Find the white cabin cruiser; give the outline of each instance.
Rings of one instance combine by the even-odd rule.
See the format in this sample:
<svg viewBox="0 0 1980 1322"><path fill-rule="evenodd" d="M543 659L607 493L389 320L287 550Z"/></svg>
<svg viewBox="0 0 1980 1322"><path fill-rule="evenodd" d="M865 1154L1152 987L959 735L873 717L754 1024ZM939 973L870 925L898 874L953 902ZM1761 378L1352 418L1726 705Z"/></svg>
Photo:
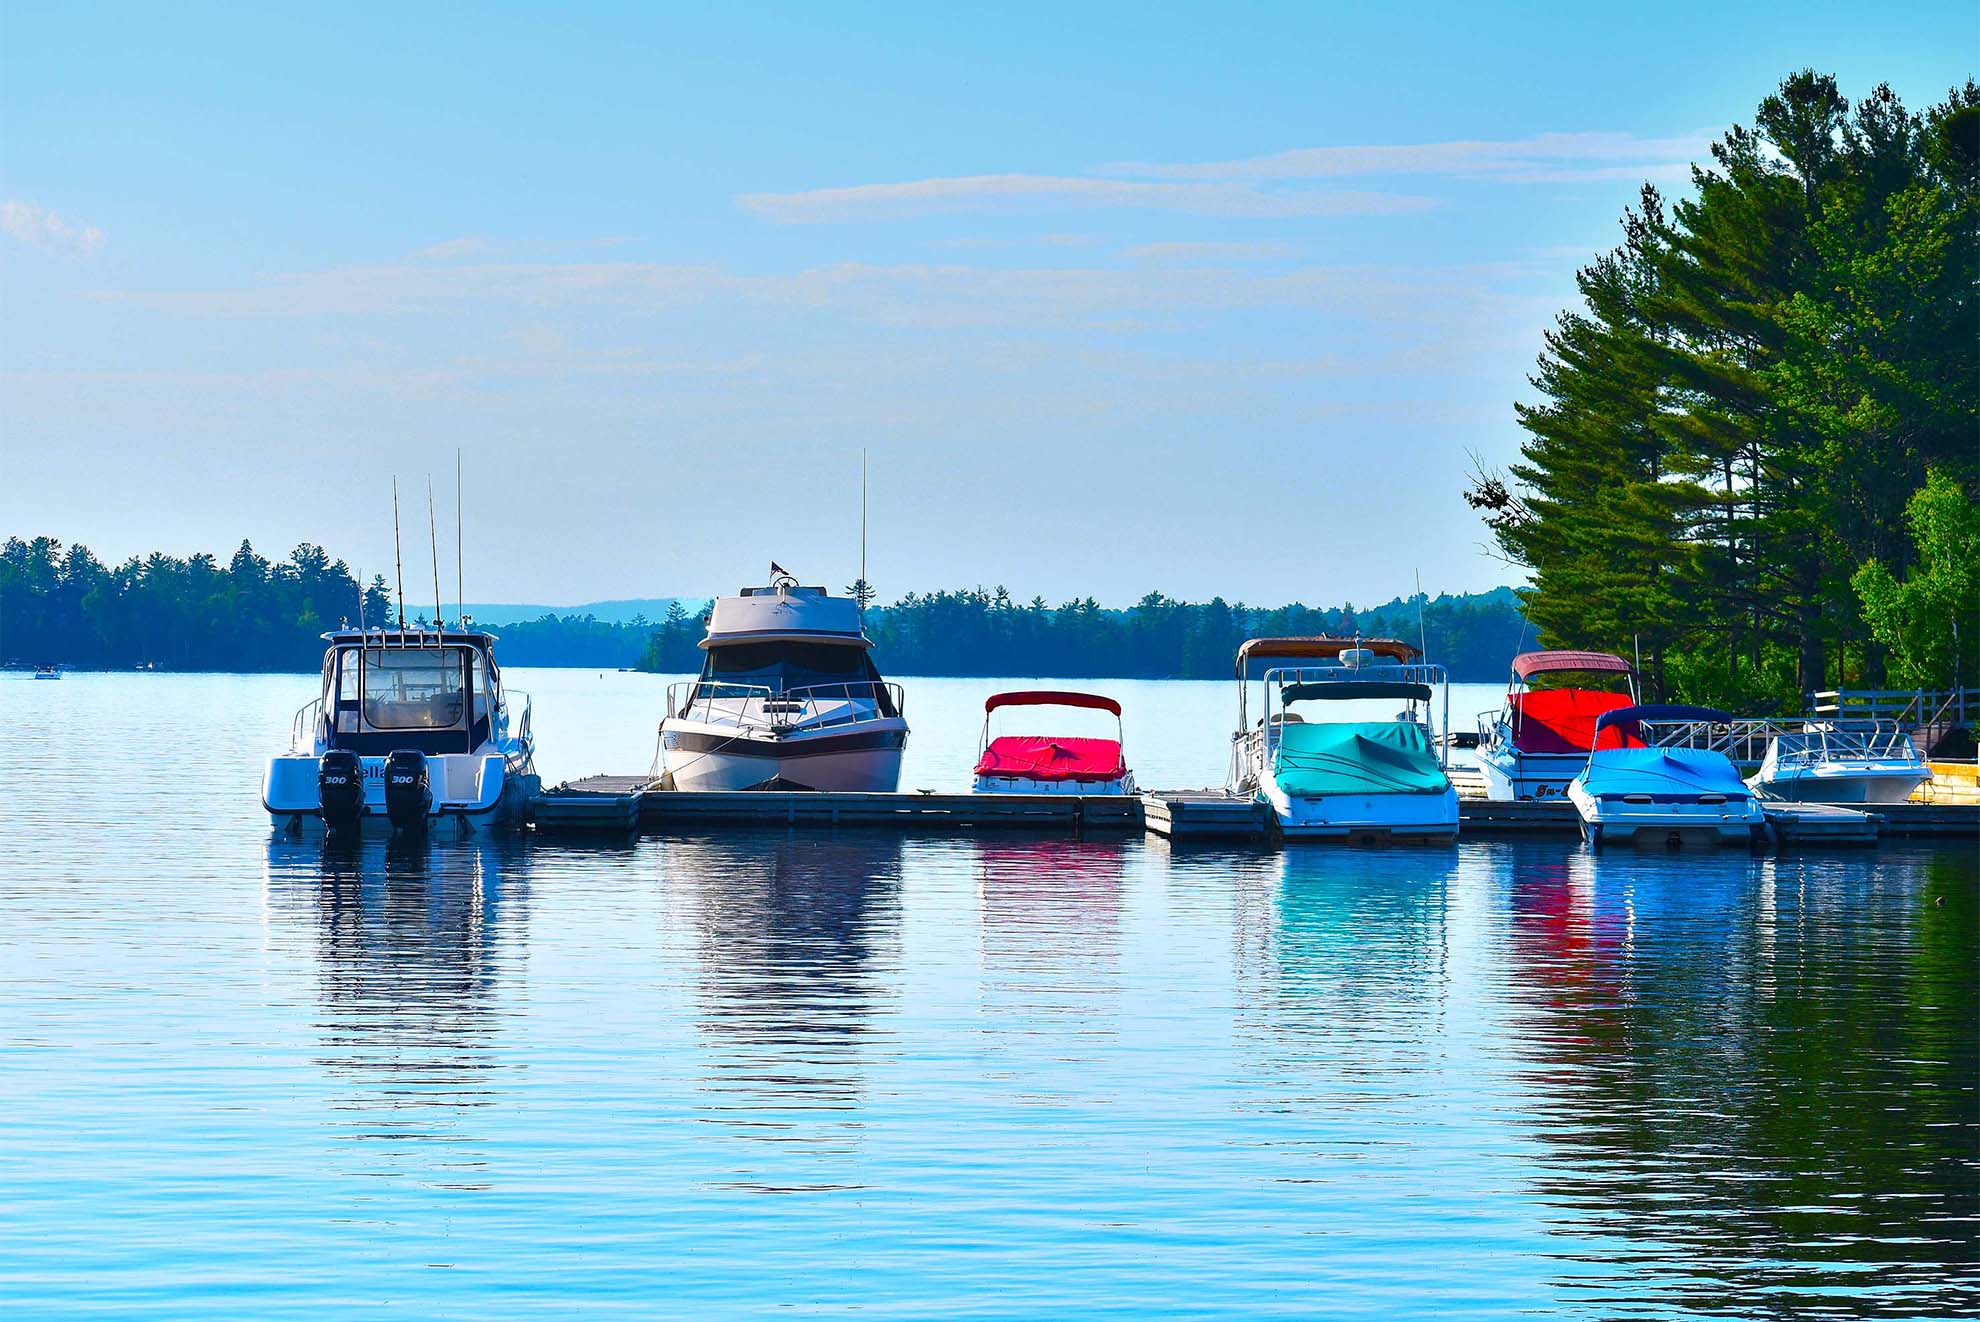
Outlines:
<svg viewBox="0 0 1980 1322"><path fill-rule="evenodd" d="M896 791L908 730L899 686L882 680L871 660L856 600L830 597L823 587L802 585L774 566L771 583L714 601L707 636L700 645L707 653L700 678L668 687L667 714L659 726L661 785L678 790L739 790Z"/></svg>
<svg viewBox="0 0 1980 1322"><path fill-rule="evenodd" d="M1914 790L1931 777L1931 770L1908 734L1893 720L1810 722L1799 731L1778 733L1770 740L1762 767L1746 782L1762 799L1831 804L1885 804L1905 802Z"/></svg>
<svg viewBox="0 0 1980 1322"><path fill-rule="evenodd" d="M354 832L372 825L402 831L452 829L472 831L519 820L536 785L528 698L514 720L493 653L494 635L475 629L337 630L326 634L321 696L294 717L291 752L270 759L262 788L263 803L278 830Z"/></svg>
<svg viewBox="0 0 1980 1322"><path fill-rule="evenodd" d="M1421 662L1417 648L1393 639L1307 637L1250 639L1238 650L1239 721L1233 744L1231 792L1256 797L1270 808L1284 837L1353 840L1452 840L1459 830L1458 805L1428 714L1434 691L1441 686L1448 718L1448 687L1443 667ZM1290 709L1298 703L1399 700L1405 705L1392 720L1312 720ZM1249 667L1256 659L1297 658L1314 664L1270 668L1263 671L1264 701L1257 724L1248 723Z"/></svg>
<svg viewBox="0 0 1980 1322"><path fill-rule="evenodd" d="M1628 662L1613 654L1571 650L1544 650L1515 656L1505 702L1498 712L1480 714L1476 758L1485 779L1488 798L1500 801L1563 798L1569 782L1582 772L1595 745L1595 723L1604 712L1633 705L1639 701L1636 672Z"/></svg>
<svg viewBox="0 0 1980 1322"><path fill-rule="evenodd" d="M1685 845L1766 845L1771 833L1762 807L1725 754L1711 749L1643 745L1636 731L1639 721L1730 724L1734 718L1721 710L1679 705L1649 705L1620 708L1602 713L1596 720L1597 742L1582 772L1568 786L1567 796L1575 806L1590 845L1625 844L1676 848ZM1626 743L1598 738L1612 728L1629 737Z"/></svg>

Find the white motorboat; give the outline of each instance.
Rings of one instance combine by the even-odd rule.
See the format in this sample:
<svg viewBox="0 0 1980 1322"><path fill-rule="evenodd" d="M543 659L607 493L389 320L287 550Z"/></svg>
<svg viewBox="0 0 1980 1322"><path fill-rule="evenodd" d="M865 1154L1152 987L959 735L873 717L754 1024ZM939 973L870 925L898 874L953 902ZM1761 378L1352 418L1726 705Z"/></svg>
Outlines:
<svg viewBox="0 0 1980 1322"><path fill-rule="evenodd" d="M742 790L895 791L908 732L899 685L884 682L872 663L856 600L829 596L823 587L806 586L774 566L770 584L714 601L707 636L700 645L707 653L700 678L668 687L667 714L659 726L661 785L678 790Z"/></svg>
<svg viewBox="0 0 1980 1322"><path fill-rule="evenodd" d="M287 831L325 830L342 834L374 826L404 832L447 829L473 831L520 820L536 784L528 697L522 695L521 714L514 716L494 656L495 636L476 629L340 629L326 634L321 696L294 717L291 752L269 759L261 796L276 828Z"/></svg>
<svg viewBox="0 0 1980 1322"><path fill-rule="evenodd" d="M1095 795L1131 795L1137 792L1134 775L1124 761L1120 705L1113 698L1077 692L1037 690L999 693L986 700L984 730L974 776L973 792ZM1053 706L1106 711L1115 717L1116 738L1051 735L1004 734L992 739L990 732L991 715L1002 708Z"/></svg>
<svg viewBox="0 0 1980 1322"><path fill-rule="evenodd" d="M1285 838L1450 840L1458 832L1458 805L1428 713L1435 689L1442 688L1448 718L1448 686L1443 667L1422 662L1417 648L1393 639L1307 637L1251 639L1238 651L1239 717L1233 748L1230 791L1264 801ZM1404 707L1392 720L1308 720L1295 704L1402 700ZM1312 664L1267 668L1261 674L1265 697L1256 725L1247 718L1251 663L1272 658L1301 660Z"/></svg>
<svg viewBox="0 0 1980 1322"><path fill-rule="evenodd" d="M1887 804L1905 802L1916 788L1931 777L1931 770L1908 734L1892 720L1811 722L1798 732L1780 732L1771 739L1759 771L1746 782L1762 799L1831 804Z"/></svg>
<svg viewBox="0 0 1980 1322"><path fill-rule="evenodd" d="M1727 756L1713 749L1645 746L1634 735L1638 722L1700 722L1726 726L1734 719L1726 712L1692 706L1650 705L1616 708L1596 718L1596 745L1583 768L1566 790L1581 819L1584 837L1594 846L1617 844L1674 848L1684 845L1764 845L1770 834L1764 811ZM1612 728L1631 736L1628 745L1599 737Z"/></svg>
<svg viewBox="0 0 1980 1322"><path fill-rule="evenodd" d="M1595 742L1595 722L1605 712L1633 705L1639 701L1636 672L1628 662L1613 654L1571 650L1548 650L1520 654L1514 660L1506 699L1500 711L1480 714L1476 758L1486 783L1488 798L1496 800L1560 799L1570 781L1584 769Z"/></svg>
<svg viewBox="0 0 1980 1322"><path fill-rule="evenodd" d="M60 680L62 676L60 668L52 664L43 664L36 666L33 675L34 680Z"/></svg>

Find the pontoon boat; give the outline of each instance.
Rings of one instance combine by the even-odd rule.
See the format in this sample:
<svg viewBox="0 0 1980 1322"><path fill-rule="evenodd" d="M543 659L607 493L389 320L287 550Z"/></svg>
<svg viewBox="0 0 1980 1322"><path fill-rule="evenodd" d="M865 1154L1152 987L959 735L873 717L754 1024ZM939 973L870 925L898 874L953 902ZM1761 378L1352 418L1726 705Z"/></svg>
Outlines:
<svg viewBox="0 0 1980 1322"><path fill-rule="evenodd" d="M1600 652L1549 650L1521 654L1514 659L1507 696L1500 712L1480 714L1476 759L1485 777L1488 798L1502 801L1561 798L1571 780L1583 770L1594 744L1595 722L1602 713L1631 705L1639 700L1634 668L1620 657ZM1572 681L1579 676L1608 687L1579 687Z"/></svg>
<svg viewBox="0 0 1980 1322"><path fill-rule="evenodd" d="M1307 637L1250 639L1238 650L1239 726L1234 738L1231 788L1267 803L1285 837L1352 839L1452 839L1458 831L1457 796L1443 765L1428 716L1434 689L1443 688L1448 717L1448 687L1443 667L1421 662L1417 648L1393 639ZM1329 720L1310 723L1295 704L1402 700L1404 709L1391 720ZM1256 725L1248 723L1248 695L1252 662L1275 658L1307 661L1308 665L1267 668L1263 673L1264 703Z"/></svg>
<svg viewBox="0 0 1980 1322"><path fill-rule="evenodd" d="M1914 790L1931 776L1930 768L1907 733L1892 720L1810 722L1800 731L1775 734L1758 773L1746 783L1763 799L1835 804L1885 804L1905 802Z"/></svg>
<svg viewBox="0 0 1980 1322"><path fill-rule="evenodd" d="M1567 794L1581 818L1584 837L1593 845L1624 844L1677 847L1683 844L1762 846L1769 836L1764 810L1724 753L1701 748L1644 746L1635 726L1642 721L1732 722L1730 714L1707 708L1673 705L1626 706L1601 713L1595 720L1595 745L1582 772L1569 783ZM1602 738L1613 728L1623 739Z"/></svg>
<svg viewBox="0 0 1980 1322"><path fill-rule="evenodd" d="M1067 691L1025 691L996 694L985 701L985 721L979 759L975 768L974 790L979 793L1045 793L1091 795L1130 795L1136 792L1134 776L1124 763L1120 704L1103 696ZM1100 710L1113 714L1116 722L1116 738L1025 735L990 736L991 714L1006 707L1057 706Z"/></svg>
<svg viewBox="0 0 1980 1322"><path fill-rule="evenodd" d="M475 830L520 819L536 783L528 699L514 722L493 653L494 634L465 629L338 630L327 634L320 697L294 717L291 753L270 759L262 791L263 803L279 830L349 832L386 823L396 831Z"/></svg>
<svg viewBox="0 0 1980 1322"><path fill-rule="evenodd" d="M774 568L770 584L714 601L707 637L700 644L707 654L700 678L668 687L667 714L659 726L662 785L679 790L794 789L828 791L895 791L908 732L899 686L883 681L871 660L856 600L830 597L822 586L800 586L795 578Z"/></svg>

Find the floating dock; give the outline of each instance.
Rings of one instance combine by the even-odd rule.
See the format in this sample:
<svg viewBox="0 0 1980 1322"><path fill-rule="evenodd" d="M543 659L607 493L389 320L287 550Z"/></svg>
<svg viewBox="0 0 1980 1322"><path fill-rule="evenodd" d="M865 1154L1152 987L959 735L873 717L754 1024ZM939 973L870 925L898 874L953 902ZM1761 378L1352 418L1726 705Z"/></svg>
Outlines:
<svg viewBox="0 0 1980 1322"><path fill-rule="evenodd" d="M1043 833L1148 832L1172 839L1270 842L1275 832L1265 805L1212 789L1152 791L1135 796L1017 795L960 793L837 793L794 791L697 792L651 789L643 776L594 776L545 791L532 804L531 820L540 831L628 834L643 830L664 831L719 824L797 827L863 826L962 833L984 830L1017 830ZM1874 844L1879 838L1942 837L1980 841L1980 805L1908 802L1862 808L1792 803L1768 803L1766 815L1782 845ZM1502 802L1464 796L1459 801L1460 837L1578 836L1581 825L1572 804L1564 800Z"/></svg>

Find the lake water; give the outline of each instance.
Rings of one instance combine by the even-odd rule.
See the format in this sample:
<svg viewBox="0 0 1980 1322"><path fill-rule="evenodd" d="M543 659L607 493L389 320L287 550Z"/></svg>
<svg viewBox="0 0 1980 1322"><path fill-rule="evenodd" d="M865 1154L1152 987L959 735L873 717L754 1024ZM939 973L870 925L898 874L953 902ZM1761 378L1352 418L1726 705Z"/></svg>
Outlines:
<svg viewBox="0 0 1980 1322"><path fill-rule="evenodd" d="M1771 856L1586 853L1570 841L1468 841L1438 849L1180 850L1155 841L724 831L610 847L504 838L479 846L330 848L272 840L255 798L260 770L313 678L74 674L56 685L0 676L7 813L0 841L0 1317L680 1317L858 1313L885 1316L1961 1316L1978 1310L1980 864L1968 846ZM660 681L571 670L511 676L536 692L541 761L552 779L650 762ZM1131 756L1148 783L1219 783L1231 714L1225 685L1101 684L1128 699ZM989 681L911 681L909 785L963 785Z"/></svg>

